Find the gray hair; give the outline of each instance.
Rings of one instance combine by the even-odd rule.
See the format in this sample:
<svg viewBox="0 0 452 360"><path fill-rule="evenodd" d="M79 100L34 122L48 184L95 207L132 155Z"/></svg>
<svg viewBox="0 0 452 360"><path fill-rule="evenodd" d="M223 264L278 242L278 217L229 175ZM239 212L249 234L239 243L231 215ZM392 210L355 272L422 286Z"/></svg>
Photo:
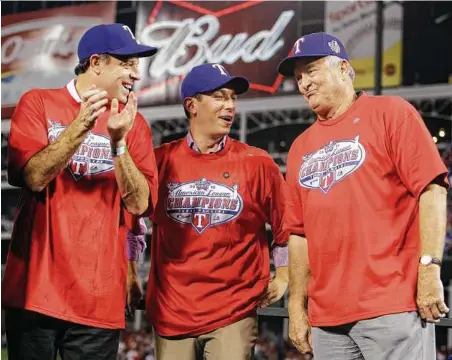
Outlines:
<svg viewBox="0 0 452 360"><path fill-rule="evenodd" d="M329 57L328 55L326 61L329 66L339 66L341 62L344 60L336 56L330 55ZM348 74L352 81L353 82L355 78L355 72L349 62L347 62L348 64Z"/></svg>

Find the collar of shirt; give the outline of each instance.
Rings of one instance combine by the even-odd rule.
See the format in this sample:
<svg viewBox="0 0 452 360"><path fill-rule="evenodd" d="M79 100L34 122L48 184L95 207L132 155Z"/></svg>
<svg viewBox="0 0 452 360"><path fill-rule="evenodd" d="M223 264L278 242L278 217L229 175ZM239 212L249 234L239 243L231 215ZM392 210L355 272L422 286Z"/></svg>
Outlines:
<svg viewBox="0 0 452 360"><path fill-rule="evenodd" d="M188 145L191 149L198 153L200 153L201 152L195 142L190 132L189 132L186 137ZM227 139L227 136L224 136L219 143L217 149L214 151L209 152L211 153L216 153L220 151L225 147Z"/></svg>
<svg viewBox="0 0 452 360"><path fill-rule="evenodd" d="M72 79L66 86L67 89L70 94L77 103L81 103L82 101L78 93L77 92L75 85L75 79Z"/></svg>

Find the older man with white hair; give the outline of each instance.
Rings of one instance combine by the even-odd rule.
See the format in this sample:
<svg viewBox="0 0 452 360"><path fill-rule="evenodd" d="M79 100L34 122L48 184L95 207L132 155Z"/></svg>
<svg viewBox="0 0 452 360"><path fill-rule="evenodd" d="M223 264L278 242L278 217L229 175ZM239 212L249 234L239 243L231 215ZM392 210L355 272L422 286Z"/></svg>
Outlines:
<svg viewBox="0 0 452 360"><path fill-rule="evenodd" d="M288 155L287 182L290 189L285 227L290 233L289 248L290 294L289 305L290 325L289 336L300 352L314 352L315 360L370 360L435 359L434 328L431 322L436 322L447 313L440 276L441 257L445 239L447 172L423 120L411 105L400 97L388 96L371 96L353 89L354 73L343 45L339 39L326 33L313 33L296 40L292 55L280 62L278 72L286 76L295 76L300 92L310 107L317 115L317 121L294 141Z"/></svg>

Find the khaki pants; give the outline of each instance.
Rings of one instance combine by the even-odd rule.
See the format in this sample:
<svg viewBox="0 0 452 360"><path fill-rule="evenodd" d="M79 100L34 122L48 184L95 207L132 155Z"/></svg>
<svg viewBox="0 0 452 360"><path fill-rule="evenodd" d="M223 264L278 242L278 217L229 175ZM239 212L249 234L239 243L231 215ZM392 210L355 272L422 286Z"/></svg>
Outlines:
<svg viewBox="0 0 452 360"><path fill-rule="evenodd" d="M237 322L215 330L211 332L194 337L189 337L175 340L161 337L154 332L155 338L156 360L198 360L202 359L209 360L252 360L255 342L257 338L257 319L254 317L248 317Z"/></svg>

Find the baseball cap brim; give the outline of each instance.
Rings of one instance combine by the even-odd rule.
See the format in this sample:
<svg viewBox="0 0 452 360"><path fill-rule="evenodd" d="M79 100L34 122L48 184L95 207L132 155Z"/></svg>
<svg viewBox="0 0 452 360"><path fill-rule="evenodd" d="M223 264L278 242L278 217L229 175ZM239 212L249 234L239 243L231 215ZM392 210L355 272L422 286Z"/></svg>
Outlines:
<svg viewBox="0 0 452 360"><path fill-rule="evenodd" d="M306 55L294 56L290 56L282 60L279 64L277 69L278 73L284 76L293 76L294 74L294 70L296 61L305 58L309 58L316 59L318 58L328 56L324 54L308 54Z"/></svg>
<svg viewBox="0 0 452 360"><path fill-rule="evenodd" d="M238 76L234 77L231 77L226 80L219 81L213 82L209 84L198 92L202 93L209 92L225 87L233 89L237 95L245 93L249 88L249 83L247 79L243 77Z"/></svg>
<svg viewBox="0 0 452 360"><path fill-rule="evenodd" d="M139 44L135 44L128 46L111 51L108 52L109 54L114 55L128 56L145 57L149 57L154 55L157 51L157 49L153 47Z"/></svg>

